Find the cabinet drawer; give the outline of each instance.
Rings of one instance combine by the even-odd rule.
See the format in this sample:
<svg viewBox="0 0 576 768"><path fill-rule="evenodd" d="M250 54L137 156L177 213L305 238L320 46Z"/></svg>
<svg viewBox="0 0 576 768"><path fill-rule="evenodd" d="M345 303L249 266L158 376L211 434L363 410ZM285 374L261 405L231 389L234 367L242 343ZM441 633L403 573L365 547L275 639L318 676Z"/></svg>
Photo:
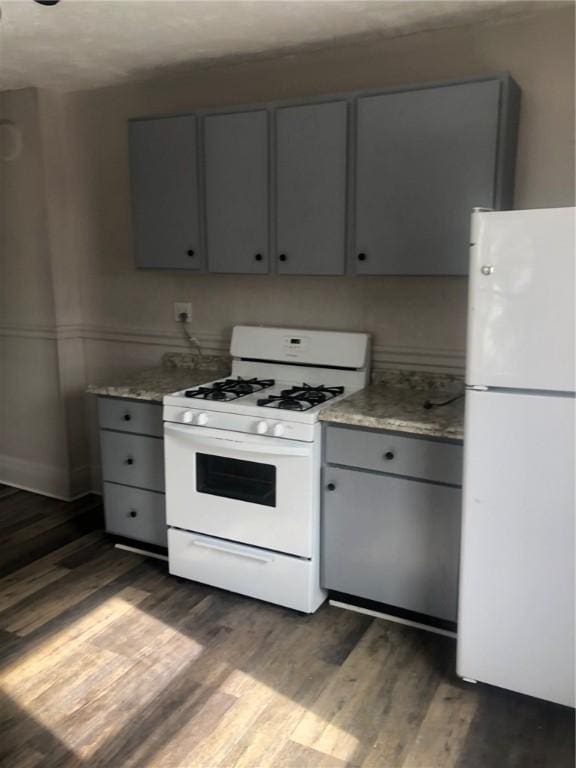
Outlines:
<svg viewBox="0 0 576 768"><path fill-rule="evenodd" d="M100 397L98 400L99 422L101 428L148 435L159 437L163 436L162 405L146 402L137 402L119 398L113 399Z"/></svg>
<svg viewBox="0 0 576 768"><path fill-rule="evenodd" d="M463 450L461 445L451 443L400 436L396 434L377 431L357 429L348 429L329 426L326 433L326 462L356 467L457 485L462 485L462 472Z"/></svg>
<svg viewBox="0 0 576 768"><path fill-rule="evenodd" d="M106 530L112 533L130 538L163 546L167 546L167 534L165 510L165 498L163 494L138 489L106 482L104 486L104 494Z"/></svg>
<svg viewBox="0 0 576 768"><path fill-rule="evenodd" d="M104 481L114 482L145 489L164 492L164 482L163 439L103 430L100 432L101 440L103 476Z"/></svg>
<svg viewBox="0 0 576 768"><path fill-rule="evenodd" d="M362 597L442 619L456 621L457 605L461 504L461 489L400 478L328 467L325 471L325 488L332 484L335 488L324 492L322 536L322 587Z"/></svg>
<svg viewBox="0 0 576 768"><path fill-rule="evenodd" d="M168 529L169 569L172 574L305 612L312 612L324 601L324 596L314 585L318 581L317 566L314 562L180 530Z"/></svg>

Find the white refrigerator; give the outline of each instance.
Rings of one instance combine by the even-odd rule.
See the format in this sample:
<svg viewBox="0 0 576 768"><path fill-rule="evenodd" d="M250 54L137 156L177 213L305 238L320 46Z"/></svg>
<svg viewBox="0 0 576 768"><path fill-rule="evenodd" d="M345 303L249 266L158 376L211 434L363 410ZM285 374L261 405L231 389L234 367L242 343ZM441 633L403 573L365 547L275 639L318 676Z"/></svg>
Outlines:
<svg viewBox="0 0 576 768"><path fill-rule="evenodd" d="M500 212L475 211L472 220L464 461L464 493L458 631L457 671L460 676L570 706L575 706L575 339L576 318L575 289L575 210L571 208Z"/></svg>

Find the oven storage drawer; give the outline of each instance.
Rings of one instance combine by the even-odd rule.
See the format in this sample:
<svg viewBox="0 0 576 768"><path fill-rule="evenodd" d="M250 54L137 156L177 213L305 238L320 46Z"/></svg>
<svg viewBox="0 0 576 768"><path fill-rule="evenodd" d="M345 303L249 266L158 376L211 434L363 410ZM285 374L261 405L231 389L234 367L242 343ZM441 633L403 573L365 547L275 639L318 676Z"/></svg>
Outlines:
<svg viewBox="0 0 576 768"><path fill-rule="evenodd" d="M171 528L168 531L169 569L171 574L305 612L313 612L324 599L318 588L318 564L313 562L219 539Z"/></svg>
<svg viewBox="0 0 576 768"><path fill-rule="evenodd" d="M104 489L106 531L125 537L163 546L167 546L167 532L165 512L165 498L163 494L105 482Z"/></svg>
<svg viewBox="0 0 576 768"><path fill-rule="evenodd" d="M103 480L160 492L164 492L164 474L163 441L159 438L102 430L100 434L101 440L103 471Z"/></svg>
<svg viewBox="0 0 576 768"><path fill-rule="evenodd" d="M98 397L99 422L100 428L159 437L163 437L162 405L153 403L132 401L121 398L112 398Z"/></svg>
<svg viewBox="0 0 576 768"><path fill-rule="evenodd" d="M326 429L326 463L337 464L393 474L413 477L461 486L462 481L463 448L461 444L400 436L394 433L354 428L352 429L330 426Z"/></svg>

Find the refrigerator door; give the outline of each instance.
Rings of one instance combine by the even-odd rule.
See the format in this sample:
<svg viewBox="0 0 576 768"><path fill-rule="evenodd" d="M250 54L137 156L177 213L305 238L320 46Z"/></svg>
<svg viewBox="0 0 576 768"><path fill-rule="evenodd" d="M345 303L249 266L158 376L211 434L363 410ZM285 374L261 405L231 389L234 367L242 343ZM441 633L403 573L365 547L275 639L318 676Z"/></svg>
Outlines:
<svg viewBox="0 0 576 768"><path fill-rule="evenodd" d="M468 328L468 351L466 381L471 386L562 391L575 391L575 208L523 211L473 213Z"/></svg>
<svg viewBox="0 0 576 768"><path fill-rule="evenodd" d="M575 402L574 397L471 391L467 392L463 526L460 581L457 671L459 675L569 706L575 706L575 628L574 479L575 457Z"/></svg>

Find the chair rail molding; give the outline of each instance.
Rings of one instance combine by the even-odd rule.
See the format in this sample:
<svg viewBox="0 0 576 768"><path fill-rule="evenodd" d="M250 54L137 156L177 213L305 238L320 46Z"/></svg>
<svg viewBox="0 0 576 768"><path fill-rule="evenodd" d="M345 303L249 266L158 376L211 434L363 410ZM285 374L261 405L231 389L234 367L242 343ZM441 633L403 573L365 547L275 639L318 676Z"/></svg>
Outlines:
<svg viewBox="0 0 576 768"><path fill-rule="evenodd" d="M90 342L161 347L165 350L171 349L180 350L189 348L189 344L180 331L145 327L82 324L34 325L0 324L0 337L11 337L62 341L74 339ZM380 370L396 368L456 373L462 373L465 366L465 350L460 348L421 347L404 345L389 345L374 343L372 350L372 365L374 370ZM230 333L217 333L195 329L191 332L199 341L203 349L212 354L229 354Z"/></svg>

